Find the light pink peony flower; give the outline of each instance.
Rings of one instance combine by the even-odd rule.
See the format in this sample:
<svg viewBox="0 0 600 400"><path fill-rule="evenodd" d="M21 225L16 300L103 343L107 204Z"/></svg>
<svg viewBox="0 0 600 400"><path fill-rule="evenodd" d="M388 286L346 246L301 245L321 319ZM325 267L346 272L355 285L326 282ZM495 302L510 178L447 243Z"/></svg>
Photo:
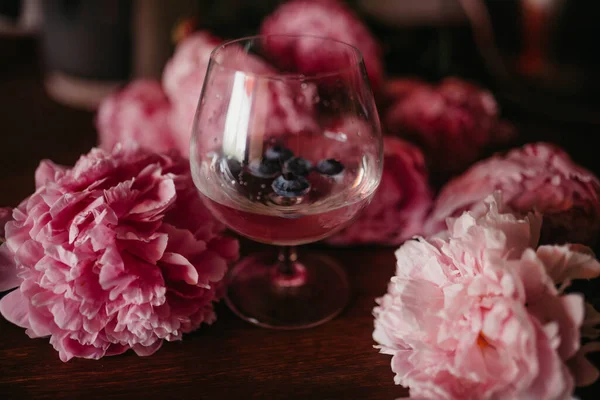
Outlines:
<svg viewBox="0 0 600 400"><path fill-rule="evenodd" d="M575 164L566 153L554 146L542 143L526 145L522 148L513 150L504 156L494 156L475 165L462 175L449 182L440 192L426 226L426 233L430 235L444 229L445 219L449 217L455 217L465 210L481 213L484 208L482 200L496 190L501 190L507 205L517 211L524 212L536 210L544 214L543 238L541 242L569 242L593 244L596 240L600 226L600 181L589 171Z"/></svg>
<svg viewBox="0 0 600 400"><path fill-rule="evenodd" d="M310 35L335 39L356 46L362 53L368 74L373 88L378 88L382 81L384 70L379 44L366 27L347 6L336 0L295 0L283 4L264 20L261 29L261 34L268 35L278 34L299 35ZM308 45L304 44L291 47L279 41L272 41L270 50L273 54L281 59L288 60L302 73L309 74L331 70L331 63L336 64L330 54L324 54L332 50L318 47L314 44ZM341 57L338 64L346 66L348 61L345 57Z"/></svg>
<svg viewBox="0 0 600 400"><path fill-rule="evenodd" d="M397 275L392 278L386 295L378 301L379 306L374 309L375 321L374 337L383 353L392 355L392 368L396 383L410 388L411 398L430 399L570 399L576 381L595 376L596 370L588 363L577 363L578 367L571 369L572 361L579 360L585 350L580 347L580 330L586 318L583 298L577 294L565 294L554 286L572 279L596 277L600 275L600 265L586 248L543 246L535 250L541 223L540 216L531 214L524 218L502 213L498 198L490 197L486 203L487 210L480 218L467 212L448 223L448 231L436 238L407 241L397 252Z"/></svg>
<svg viewBox="0 0 600 400"><path fill-rule="evenodd" d="M400 139L392 137L384 137L384 169L380 185L371 203L352 225L327 240L331 244L350 244L365 243L390 244L396 245L413 236L421 233L424 221L431 206L433 197L429 186L422 153L414 146Z"/></svg>
<svg viewBox="0 0 600 400"><path fill-rule="evenodd" d="M175 154L155 154L133 147L116 146L112 152L95 149L80 158L73 168L60 167L48 161L42 162L36 173L37 191L13 210L13 220L6 225L6 242L0 249L11 256L1 262L14 262L12 276L2 276L0 290L11 284L20 286L0 300L0 313L8 320L26 329L31 338L50 336L50 341L64 362L74 357L97 359L132 349L140 356L150 355L159 349L163 341L180 340L183 334L215 320L213 304L219 297L228 261L238 257L237 241L219 235L223 228L214 221L197 196L186 161ZM5 271L11 265L1 265Z"/></svg>
<svg viewBox="0 0 600 400"><path fill-rule="evenodd" d="M180 150L182 145L188 146L189 135L179 137L176 132L171 129L170 122L171 105L159 83L151 80L139 80L131 83L121 90L116 92L108 97L100 104L96 119L99 147L110 151L118 143L134 142L152 151L161 152L175 148Z"/></svg>
<svg viewBox="0 0 600 400"><path fill-rule="evenodd" d="M497 103L491 93L476 86L455 78L448 78L435 87L416 80L414 84L396 82L388 91L398 93L398 100L384 113L384 121L388 130L413 139L422 145L431 165L439 174L446 175L460 171L479 158L485 149L492 145L505 142L514 135L512 128L500 120Z"/></svg>

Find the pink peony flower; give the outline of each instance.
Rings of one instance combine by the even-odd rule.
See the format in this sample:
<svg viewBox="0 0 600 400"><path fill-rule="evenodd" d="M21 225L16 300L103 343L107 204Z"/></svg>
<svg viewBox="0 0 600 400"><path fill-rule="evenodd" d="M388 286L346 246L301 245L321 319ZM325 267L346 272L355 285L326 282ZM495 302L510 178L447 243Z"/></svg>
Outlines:
<svg viewBox="0 0 600 400"><path fill-rule="evenodd" d="M426 234L431 235L443 229L446 218L455 217L465 210L481 213L484 208L482 200L496 190L501 190L508 206L517 211L524 212L536 210L544 214L543 242L573 242L591 244L595 243L600 227L600 181L590 172L575 164L564 151L549 144L539 143L526 145L522 148L513 150L504 156L494 156L475 165L462 175L449 182L440 192L425 228Z"/></svg>
<svg viewBox="0 0 600 400"><path fill-rule="evenodd" d="M64 362L74 357L96 359L133 349L138 355L145 356L156 352L164 341L180 340L183 334L194 330L204 323L211 324L215 319L213 304L220 295L228 261L237 258L238 243L220 235L222 227L214 221L196 194L186 161L173 153L156 154L134 147L116 146L112 152L96 149L81 157L73 168L60 167L48 161L42 162L36 173L36 191L13 211L13 220L6 225L6 242L0 249L11 256L3 260L2 270L13 268L12 276L2 276L0 290L11 284L20 286L0 300L0 313L8 320L26 329L31 338L50 336L50 341Z"/></svg>
<svg viewBox="0 0 600 400"><path fill-rule="evenodd" d="M384 137L384 169L380 185L371 203L352 225L328 239L329 243L338 244L376 243L381 244L399 244L414 235L422 233L423 223L432 204L432 192L429 187L422 153L414 146L400 139L392 137Z"/></svg>
<svg viewBox="0 0 600 400"><path fill-rule="evenodd" d="M316 125L313 116L314 99L316 92L312 85L302 90L299 82L295 88L293 84L280 81L255 79L252 74L264 75L277 73L274 68L261 59L245 52L239 47L230 45L220 51L218 60L223 68L212 75L212 80L205 93L205 108L198 125L207 132L202 132L202 136L206 139L206 145L216 146L222 138L234 83L234 72L238 70L247 72L243 89L253 92L253 115L252 125L248 128L250 134L272 136L315 129ZM189 139L192 133L193 122L203 85L211 51L218 45L219 41L205 32L199 32L187 38L178 46L174 55L165 68L163 75L163 83L166 92L173 105L171 124L178 137L187 137L188 141L180 146L181 154L189 155Z"/></svg>
<svg viewBox="0 0 600 400"><path fill-rule="evenodd" d="M418 78L392 78L385 81L383 85L382 94L383 95L382 99L385 103L384 106L388 106L401 101L406 97L418 90L428 90L432 89L432 85Z"/></svg>
<svg viewBox="0 0 600 400"><path fill-rule="evenodd" d="M169 101L158 82L147 80L139 80L131 83L123 89L106 98L99 107L96 120L98 135L99 147L110 151L118 143L134 142L153 151L162 152L175 148L179 149L188 147L189 135L179 135L170 127L170 118L171 106Z"/></svg>
<svg viewBox="0 0 600 400"><path fill-rule="evenodd" d="M211 35L209 32L202 31L193 34L187 37L179 43L173 56L165 66L163 73L162 82L165 91L169 98L174 102L179 101L192 103L196 106L200 95L207 68L209 63L212 50L221 44L221 40Z"/></svg>
<svg viewBox="0 0 600 400"><path fill-rule="evenodd" d="M174 108L171 118L171 125L175 131L190 138L193 120L200 96L212 50L220 44L221 40L202 30L189 36L179 43L173 56L167 63L163 71L162 82L164 89ZM187 156L188 150L187 148L181 152Z"/></svg>
<svg viewBox="0 0 600 400"><path fill-rule="evenodd" d="M494 144L506 142L514 133L511 127L499 119L498 106L492 94L476 86L455 78L448 78L435 87L416 81L413 85L396 83L389 91L398 93L398 100L385 112L384 121L388 130L413 139L423 146L433 168L444 175L454 173L461 170L480 157L484 150Z"/></svg>
<svg viewBox="0 0 600 400"><path fill-rule="evenodd" d="M265 19L261 27L261 34L266 35L280 34L297 35L309 35L332 38L356 46L362 53L371 83L374 88L378 88L382 80L384 71L379 44L363 23L342 3L336 0L295 0L283 4L276 9L274 13ZM269 50L280 59L288 60L302 73L309 74L331 70L331 63L337 64L328 53L331 49L318 48L315 44L308 45L299 45L291 47L278 41L273 41ZM347 65L347 59L341 55L339 64ZM323 60L328 60L325 65Z"/></svg>
<svg viewBox="0 0 600 400"><path fill-rule="evenodd" d="M540 229L540 216L531 214L525 218L503 213L498 197L490 197L486 202L486 212L481 216L465 213L448 223L448 231L438 237L408 241L397 252L397 274L391 280L387 293L374 309L375 325L374 337L383 353L392 355L392 368L396 383L410 388L411 399L570 399L575 383L598 374L590 363L577 363L577 368L570 369L586 350L580 347L580 330L586 323L586 308L582 297L577 294L566 294L562 291L569 279L592 278L600 275L600 265L587 249L576 246L543 246L535 250Z"/></svg>

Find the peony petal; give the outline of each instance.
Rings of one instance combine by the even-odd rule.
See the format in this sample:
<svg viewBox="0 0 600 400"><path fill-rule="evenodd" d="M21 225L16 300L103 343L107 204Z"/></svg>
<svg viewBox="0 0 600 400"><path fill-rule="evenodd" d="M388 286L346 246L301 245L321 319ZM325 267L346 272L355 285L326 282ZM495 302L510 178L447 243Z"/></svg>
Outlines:
<svg viewBox="0 0 600 400"><path fill-rule="evenodd" d="M135 238L129 235L127 239L117 237L121 249L126 251L152 264L154 264L163 257L170 237L166 234L155 234L148 238L143 238L139 237Z"/></svg>
<svg viewBox="0 0 600 400"><path fill-rule="evenodd" d="M564 399L572 393L574 384L573 379L566 367L561 361L557 354L553 350L549 340L538 325L536 325L537 329L536 342L540 370L535 380L526 392L527 398L538 399Z"/></svg>
<svg viewBox="0 0 600 400"><path fill-rule="evenodd" d="M132 304L137 305L148 303L154 305L164 304L166 291L164 279L159 268L156 265L150 264L136 257L130 256L124 252L123 257L126 267L127 275L123 275L117 280L118 284L111 290L110 297L113 301L118 295L122 295L125 300Z"/></svg>
<svg viewBox="0 0 600 400"><path fill-rule="evenodd" d="M162 180L156 187L154 193L149 194L145 199L138 202L130 211L129 218L142 219L151 218L157 214L165 211L176 199L176 192L174 182L171 180Z"/></svg>
<svg viewBox="0 0 600 400"><path fill-rule="evenodd" d="M194 254L198 254L206 250L206 242L202 240L198 240L191 231L184 229L180 229L170 224L164 223L161 228L168 236L169 238L167 249L169 252L181 254L185 256L189 256Z"/></svg>
<svg viewBox="0 0 600 400"><path fill-rule="evenodd" d="M27 240L17 251L14 255L14 259L17 264L22 265L31 266L36 264L44 255L44 250L41 244L33 240Z"/></svg>
<svg viewBox="0 0 600 400"><path fill-rule="evenodd" d="M114 343L110 345L106 351L106 355L108 356L119 355L124 353L131 348L127 345L118 344L115 344Z"/></svg>
<svg viewBox="0 0 600 400"><path fill-rule="evenodd" d="M210 286L211 282L218 282L223 279L227 271L227 265L226 260L221 257L217 254L211 251L204 251L201 255L192 257L189 261L192 263L198 272L198 280L200 286Z"/></svg>
<svg viewBox="0 0 600 400"><path fill-rule="evenodd" d="M96 360L101 358L106 354L106 349L92 345L85 345L74 339L70 338L65 334L62 338L55 335L51 336L50 342L59 353L61 361L66 362L75 357L77 357Z"/></svg>
<svg viewBox="0 0 600 400"><path fill-rule="evenodd" d="M12 209L10 208L0 207L0 242L4 241L5 235L5 227L6 223L12 220Z"/></svg>
<svg viewBox="0 0 600 400"><path fill-rule="evenodd" d="M57 297L57 301L50 306L50 310L54 318L54 321L60 329L71 331L76 331L82 328L82 316L78 312L78 305L74 302L65 301Z"/></svg>
<svg viewBox="0 0 600 400"><path fill-rule="evenodd" d="M509 263L509 266L513 267L519 275L523 283L527 301L531 303L537 302L548 292L557 293L553 282L550 276L547 275L545 266L539 258L533 249L527 249L523 254L520 260Z"/></svg>
<svg viewBox="0 0 600 400"><path fill-rule="evenodd" d="M179 254L166 252L160 262L163 273L167 279L178 281L183 281L191 285L195 285L198 284L198 272L196 269L186 258Z"/></svg>
<svg viewBox="0 0 600 400"><path fill-rule="evenodd" d="M149 356L153 354L157 351L159 350L163 343L163 341L158 339L155 343L149 346L144 346L137 344L133 346L132 347L132 348L138 356Z"/></svg>
<svg viewBox="0 0 600 400"><path fill-rule="evenodd" d="M49 160L42 160L39 165L35 172L35 184L36 188L38 188L46 185L49 183L53 183L58 181L61 177L65 175L67 168L56 164Z"/></svg>
<svg viewBox="0 0 600 400"><path fill-rule="evenodd" d="M593 384L598 378L600 374L596 366L589 361L586 357L586 354L600 351L600 343L596 342L591 342L582 346L574 357L568 360L567 364L574 377L576 386L587 386Z"/></svg>
<svg viewBox="0 0 600 400"><path fill-rule="evenodd" d="M17 274L18 270L15 262L13 253L9 249L7 244L2 244L4 245L0 245L0 292L6 291L16 287L20 284L21 278Z"/></svg>
<svg viewBox="0 0 600 400"><path fill-rule="evenodd" d="M0 313L8 321L20 327L26 328L30 328L29 319L29 305L27 300L19 289L17 289L8 294L1 299L0 300Z"/></svg>
<svg viewBox="0 0 600 400"><path fill-rule="evenodd" d="M29 319L30 329L26 330L27 335L31 338L36 338L45 337L51 335L52 331L58 329L54 323L52 316L47 310L44 310L33 307L30 306L29 313Z"/></svg>
<svg viewBox="0 0 600 400"><path fill-rule="evenodd" d="M214 238L210 243L210 248L222 257L229 261L236 261L239 256L239 241L233 238L229 237Z"/></svg>
<svg viewBox="0 0 600 400"><path fill-rule="evenodd" d="M600 329L596 327L600 325L600 312L598 312L592 304L586 302L585 307L585 318L582 324L581 332L582 338L593 339L597 339L600 335Z"/></svg>
<svg viewBox="0 0 600 400"><path fill-rule="evenodd" d="M556 284L567 283L574 279L592 279L600 276L600 264L591 249L585 246L577 245L570 245L556 246L544 245L537 248L537 255L542 261L546 267L547 272Z"/></svg>
<svg viewBox="0 0 600 400"><path fill-rule="evenodd" d="M584 320L585 312L585 304L583 296L578 294L568 294L560 297L564 313L564 317L560 314L556 313L555 318L561 325L561 343L558 350L560 355L563 360L567 360L575 354L580 347L580 328Z"/></svg>
<svg viewBox="0 0 600 400"><path fill-rule="evenodd" d="M30 237L27 229L23 229L22 225L16 221L11 221L5 224L6 237L7 236L5 245L9 248L11 252L16 253L23 244L30 239Z"/></svg>

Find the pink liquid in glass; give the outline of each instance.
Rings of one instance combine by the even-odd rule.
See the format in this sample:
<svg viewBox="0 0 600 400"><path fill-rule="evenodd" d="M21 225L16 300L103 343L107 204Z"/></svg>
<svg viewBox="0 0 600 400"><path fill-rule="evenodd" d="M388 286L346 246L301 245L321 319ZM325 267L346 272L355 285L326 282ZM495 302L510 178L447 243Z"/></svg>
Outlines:
<svg viewBox="0 0 600 400"><path fill-rule="evenodd" d="M247 163L237 163L242 169L232 172L229 166L232 159L221 155L213 154L210 161L203 164L199 170L194 172L194 176L201 184L197 185L204 202L219 220L240 234L258 242L279 245L299 245L320 240L349 224L369 202L374 192L376 179L366 159L355 162L348 161L343 172L334 176L323 175L314 170L304 177L310 182L310 191L299 196L279 196L271 186L276 176L260 177L253 175Z"/></svg>

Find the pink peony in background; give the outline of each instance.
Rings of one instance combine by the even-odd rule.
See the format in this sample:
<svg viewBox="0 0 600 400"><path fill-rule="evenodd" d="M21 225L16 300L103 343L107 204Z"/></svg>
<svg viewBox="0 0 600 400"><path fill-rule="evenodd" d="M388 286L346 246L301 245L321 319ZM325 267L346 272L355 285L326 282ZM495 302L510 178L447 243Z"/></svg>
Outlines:
<svg viewBox="0 0 600 400"><path fill-rule="evenodd" d="M109 151L118 143L125 143L132 142L157 152L161 152L173 149L181 150L187 148L189 140L189 135L179 135L170 127L171 104L162 89L159 82L148 80L139 80L131 83L121 90L116 92L105 99L99 107L96 119L99 147Z"/></svg>
<svg viewBox="0 0 600 400"><path fill-rule="evenodd" d="M281 81L253 79L253 74L269 74L277 71L263 60L254 55L245 53L243 49L235 45L229 45L219 51L217 62L221 68L215 68L212 79L206 87L204 109L198 125L207 132L202 132L202 137L208 141L204 144L214 146L218 143L212 139L221 140L233 85L233 76L237 70L246 72L245 90L253 90L253 107L258 111L253 114L249 133L270 136L276 136L285 133L295 133L316 128L313 112L314 99L317 93L312 85L303 90L299 82L296 86ZM211 51L220 43L206 32L201 32L190 36L180 43L174 55L165 68L163 75L163 83L166 92L173 105L171 116L171 125L177 137L186 137L187 141L179 147L182 154L187 157L189 153L189 139L192 134L193 122L203 85ZM214 135L209 134L214 130Z"/></svg>
<svg viewBox="0 0 600 400"><path fill-rule="evenodd" d="M502 156L498 155L477 163L462 175L449 182L441 191L435 202L434 207L425 227L426 234L430 235L444 229L446 217L455 217L467 209L479 214L484 210L483 199L496 190L501 190L507 205L516 211L525 212L536 210L544 215L542 243L572 242L590 244L595 243L600 229L600 181L589 171L575 164L564 151L550 144L536 143L513 150Z"/></svg>
<svg viewBox="0 0 600 400"><path fill-rule="evenodd" d="M379 87L383 79L384 71L381 50L378 42L363 23L342 2L335 0L294 0L285 3L278 7L275 12L265 19L261 27L261 34L266 35L282 34L295 35L310 35L335 39L353 45L359 49L362 53L371 84L375 89ZM289 46L275 40L271 44L270 51L274 56L284 60L289 60L301 73L310 74L326 71L331 71L333 64L347 65L348 60L341 53L339 63L331 60L331 55L326 53L327 49L319 47L316 42L299 42L304 45ZM328 60L326 65L323 60Z"/></svg>
<svg viewBox="0 0 600 400"><path fill-rule="evenodd" d="M117 143L135 142L148 149L159 152L174 148L184 157L188 157L194 119L212 50L220 44L220 40L203 31L188 36L177 47L175 53L164 68L162 86L157 82L145 80L135 82L104 100L99 109L97 119L100 147L109 150ZM296 86L278 81L253 80L251 74L267 74L275 72L274 68L258 57L245 53L241 47L231 45L220 52L219 62L223 68L216 72L207 88L207 100L199 125L210 133L203 132L202 137L207 140L206 145L216 146L215 136L220 140L223 132L233 82L231 78L237 69L251 73L246 77L246 90L253 89L253 100L255 109L261 112L254 113L250 133L271 136L317 130L314 115L314 103L318 97L315 86L301 87L300 82Z"/></svg>
<svg viewBox="0 0 600 400"><path fill-rule="evenodd" d="M50 336L50 341L64 362L75 357L96 359L133 349L138 355L145 356L156 352L164 341L180 340L183 334L196 329L203 323L211 324L215 319L213 304L219 298L228 262L238 256L238 245L235 240L221 236L222 227L214 221L196 194L186 160L173 153L156 154L131 146L116 146L112 152L96 149L81 157L71 169L43 161L36 172L36 191L13 210L13 220L6 224L6 242L0 249L0 290L19 287L0 300L0 313L8 320L26 329L31 338Z"/></svg>
<svg viewBox="0 0 600 400"><path fill-rule="evenodd" d="M398 97L384 113L382 118L388 130L414 140L422 146L433 169L441 175L449 175L462 170L482 155L483 151L493 145L507 141L514 133L508 125L500 120L497 103L490 92L457 78L448 78L435 87L417 80L405 82L398 80L387 86L387 94Z"/></svg>
<svg viewBox="0 0 600 400"><path fill-rule="evenodd" d="M416 234L420 234L426 217L432 203L432 192L428 184L428 179L423 156L420 150L414 146L400 139L392 137L384 137L384 169L380 185L371 203L349 227L328 239L329 243L340 245L374 243L380 244L397 245Z"/></svg>
<svg viewBox="0 0 600 400"><path fill-rule="evenodd" d="M166 94L173 105L173 110L171 116L171 125L175 131L190 139L193 120L200 96L212 50L220 44L221 40L204 31L199 31L187 37L178 44L174 54L164 67L162 79L162 84ZM181 150L183 155L188 156L188 147L186 142L186 148Z"/></svg>
<svg viewBox="0 0 600 400"><path fill-rule="evenodd" d="M382 98L379 100L383 101L382 108L392 105L399 102L412 93L418 90L425 90L433 88L430 84L416 77L404 77L400 78L391 78L385 81L382 90Z"/></svg>
<svg viewBox="0 0 600 400"><path fill-rule="evenodd" d="M562 292L571 279L590 279L600 275L600 265L591 252L582 246L542 246L536 249L541 223L540 216L531 214L525 218L503 213L499 198L490 196L486 202L486 211L480 216L466 213L448 222L448 230L436 238L407 241L397 252L397 272L390 282L387 294L379 300L375 310L375 330L373 336L382 353L392 355L392 368L396 383L410 388L411 399L570 399L575 384L591 384L599 373L583 356L589 349L580 347L581 328L598 315L590 305L586 308L582 295Z"/></svg>

